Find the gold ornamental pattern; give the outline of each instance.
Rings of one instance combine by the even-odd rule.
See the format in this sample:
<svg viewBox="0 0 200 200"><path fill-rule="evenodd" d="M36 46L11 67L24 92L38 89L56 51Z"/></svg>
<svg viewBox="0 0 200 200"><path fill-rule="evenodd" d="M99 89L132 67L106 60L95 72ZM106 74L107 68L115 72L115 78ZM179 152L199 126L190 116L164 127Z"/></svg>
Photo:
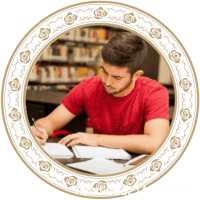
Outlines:
<svg viewBox="0 0 200 200"><path fill-rule="evenodd" d="M9 83L11 90L11 91L16 92L18 92L20 90L21 86L19 82L19 79L18 78L14 78L16 79L12 79L14 80L10 82Z"/></svg>
<svg viewBox="0 0 200 200"><path fill-rule="evenodd" d="M129 186L133 186L137 181L136 177L134 175L131 175L127 176L127 177L123 182L124 185Z"/></svg>
<svg viewBox="0 0 200 200"><path fill-rule="evenodd" d="M31 59L30 56L30 52L28 49L27 51L21 52L20 55L20 60L23 64L27 64L30 60Z"/></svg>
<svg viewBox="0 0 200 200"><path fill-rule="evenodd" d="M135 23L137 21L135 17L133 12L131 13L127 13L123 15L123 22L127 23L125 24Z"/></svg>
<svg viewBox="0 0 200 200"><path fill-rule="evenodd" d="M73 14L70 12L64 17L64 21L68 24L66 25L72 25L77 19L77 15Z"/></svg>
<svg viewBox="0 0 200 200"><path fill-rule="evenodd" d="M169 54L169 58L176 63L179 63L180 61L181 55L182 54L176 51L177 50L172 50Z"/></svg>
<svg viewBox="0 0 200 200"><path fill-rule="evenodd" d="M32 143L31 140L30 140L25 137L21 137L21 142L20 140L19 146L25 149L26 150L27 150L32 147Z"/></svg>
<svg viewBox="0 0 200 200"><path fill-rule="evenodd" d="M181 118L184 122L185 122L191 118L192 116L190 112L190 109L188 108L182 108L180 112Z"/></svg>
<svg viewBox="0 0 200 200"><path fill-rule="evenodd" d="M188 78L184 78L180 80L179 83L180 87L186 92L188 92L188 91L192 85L190 81L189 82Z"/></svg>
<svg viewBox="0 0 200 200"><path fill-rule="evenodd" d="M104 180L100 181L99 182L94 184L93 187L93 188L97 189L99 193L103 192L104 191L108 188L106 181L102 181Z"/></svg>
<svg viewBox="0 0 200 200"><path fill-rule="evenodd" d="M101 19L107 15L108 13L101 7L100 7L96 10L94 10L93 15L94 13L94 18L97 19Z"/></svg>
<svg viewBox="0 0 200 200"><path fill-rule="evenodd" d="M78 182L78 178L74 176L69 176L71 177L65 177L64 180L68 188L69 187L76 186Z"/></svg>
<svg viewBox="0 0 200 200"><path fill-rule="evenodd" d="M40 32L38 35L39 38L43 40L47 40L49 37L50 32L51 34L51 29L48 28L44 29L46 28L42 28L41 27Z"/></svg>
<svg viewBox="0 0 200 200"><path fill-rule="evenodd" d="M52 166L50 162L44 161L39 161L39 168L40 166L39 170L42 171L49 172L51 170Z"/></svg>
<svg viewBox="0 0 200 200"><path fill-rule="evenodd" d="M20 121L21 119L21 113L15 108L13 108L10 113L9 116L12 120L14 122Z"/></svg>
<svg viewBox="0 0 200 200"><path fill-rule="evenodd" d="M152 163L150 169L150 171L153 171L160 172L162 165L162 163L159 159L155 159Z"/></svg>
<svg viewBox="0 0 200 200"><path fill-rule="evenodd" d="M171 150L172 149L180 148L181 146L181 139L179 137L173 136L170 141L171 145L170 143Z"/></svg>
<svg viewBox="0 0 200 200"><path fill-rule="evenodd" d="M153 38L160 39L162 38L161 31L161 29L159 28L151 28L150 33L149 31L149 36Z"/></svg>

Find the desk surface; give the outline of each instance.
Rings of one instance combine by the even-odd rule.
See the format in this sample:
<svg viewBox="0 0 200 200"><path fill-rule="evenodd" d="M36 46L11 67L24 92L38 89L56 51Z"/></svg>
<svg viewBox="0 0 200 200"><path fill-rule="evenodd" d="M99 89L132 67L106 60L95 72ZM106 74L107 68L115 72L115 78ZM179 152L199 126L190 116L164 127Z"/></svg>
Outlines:
<svg viewBox="0 0 200 200"><path fill-rule="evenodd" d="M74 157L70 159L62 158L58 158L54 159L56 160L62 164L66 166L67 164L69 164L79 162L90 160L91 159L81 158L76 158L75 154ZM59 141L62 138L50 138L46 141L50 143L55 143ZM68 167L72 169L76 170L80 172L91 174L93 173L83 171L83 170L76 169L71 167L67 166ZM127 152L131 155L131 159L136 157L140 155L138 154L134 154L136 153ZM115 161L119 163L124 163L128 161L126 160L125 160L115 159ZM69 150L73 152L72 148L70 147L69 146Z"/></svg>
<svg viewBox="0 0 200 200"><path fill-rule="evenodd" d="M62 99L67 95L67 92L62 92L45 90L39 91L31 90L27 90L26 99L28 101L32 102L45 103L54 104L58 105L61 104Z"/></svg>

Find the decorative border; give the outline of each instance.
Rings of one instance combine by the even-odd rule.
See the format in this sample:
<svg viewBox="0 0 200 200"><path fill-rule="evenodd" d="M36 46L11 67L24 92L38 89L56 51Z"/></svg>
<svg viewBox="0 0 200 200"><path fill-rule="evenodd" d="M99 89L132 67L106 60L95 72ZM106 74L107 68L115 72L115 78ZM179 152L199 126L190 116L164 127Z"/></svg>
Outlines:
<svg viewBox="0 0 200 200"><path fill-rule="evenodd" d="M198 89L196 77L192 64L187 53L180 43L167 27L153 17L143 11L128 5L111 2L104 2L87 2L67 7L56 12L44 19L32 29L28 33L20 43L10 60L4 77L4 81L2 93L2 112L7 132L13 146L20 157L33 172L43 180L49 184L65 192L76 195L85 197L102 198L108 198L117 197L136 192L144 189L164 175L178 160L185 150L192 136L196 122L199 105ZM30 73L33 66L46 47L58 38L62 34L75 28L87 26L90 25L109 25L126 29L131 31L142 37L156 49L169 65L171 72L176 93L176 107L170 131L167 137L161 146L147 161L142 163L136 168L127 171L123 173L114 174L109 176L101 176L87 175L65 167L47 155L34 138L30 129L25 108L26 89Z"/></svg>

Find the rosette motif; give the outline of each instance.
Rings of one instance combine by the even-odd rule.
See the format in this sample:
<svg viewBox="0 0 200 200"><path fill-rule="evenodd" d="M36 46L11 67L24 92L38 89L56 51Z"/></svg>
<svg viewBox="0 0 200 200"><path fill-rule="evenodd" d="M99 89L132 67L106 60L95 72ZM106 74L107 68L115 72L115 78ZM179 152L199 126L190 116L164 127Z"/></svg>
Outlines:
<svg viewBox="0 0 200 200"><path fill-rule="evenodd" d="M185 78L181 80L180 80L179 84L183 89L183 90L187 92L191 86L192 84L187 80L189 79Z"/></svg>
<svg viewBox="0 0 200 200"><path fill-rule="evenodd" d="M127 176L127 177L123 182L123 184L129 186L133 186L137 181L137 180L134 175L131 175Z"/></svg>
<svg viewBox="0 0 200 200"><path fill-rule="evenodd" d="M49 172L50 171L52 167L51 163L47 162L48 161L44 162L46 161L39 161L40 171L44 171Z"/></svg>
<svg viewBox="0 0 200 200"><path fill-rule="evenodd" d="M171 149L175 149L181 147L181 139L179 137L173 136L170 141L170 147Z"/></svg>
<svg viewBox="0 0 200 200"><path fill-rule="evenodd" d="M152 163L150 169L150 171L155 171L160 172L162 164L162 162L157 159L155 159Z"/></svg>
<svg viewBox="0 0 200 200"><path fill-rule="evenodd" d="M22 120L21 119L21 115L17 109L15 108L14 107L9 115L10 118L11 116L11 119L15 122Z"/></svg>
<svg viewBox="0 0 200 200"><path fill-rule="evenodd" d="M70 11L64 19L65 22L69 25L73 24L77 18L77 15L73 14L72 14Z"/></svg>
<svg viewBox="0 0 200 200"><path fill-rule="evenodd" d="M99 181L99 182L94 184L93 187L97 189L99 193L107 189L107 183L104 181Z"/></svg>
<svg viewBox="0 0 200 200"><path fill-rule="evenodd" d="M135 23L137 21L136 18L135 18L133 13L128 13L130 14L124 14L123 19L124 22L128 24L133 23Z"/></svg>
<svg viewBox="0 0 200 200"><path fill-rule="evenodd" d="M30 51L28 50L29 51L21 52L20 55L20 61L25 64L27 64L30 60Z"/></svg>
<svg viewBox="0 0 200 200"><path fill-rule="evenodd" d="M101 6L100 8L99 8L96 10L94 10L94 18L99 19L100 19L106 16L107 14L108 13L104 10L103 9Z"/></svg>
<svg viewBox="0 0 200 200"><path fill-rule="evenodd" d="M181 117L184 122L188 120L188 119L192 117L192 116L189 109L187 108L182 108L180 112Z"/></svg>
<svg viewBox="0 0 200 200"><path fill-rule="evenodd" d="M151 28L150 32L149 33L150 37L158 39L159 39L163 38L161 36L161 29Z"/></svg>
<svg viewBox="0 0 200 200"><path fill-rule="evenodd" d="M42 28L41 27L40 32L38 35L39 38L43 40L47 40L49 37L49 35L51 31L51 29L47 28L46 29Z"/></svg>
<svg viewBox="0 0 200 200"><path fill-rule="evenodd" d="M13 81L9 82L9 84L11 88L12 91L17 92L19 91L21 87L18 79L16 77Z"/></svg>
<svg viewBox="0 0 200 200"><path fill-rule="evenodd" d="M180 61L181 53L177 52L176 50L172 50L169 54L169 58L176 63L179 63Z"/></svg>
<svg viewBox="0 0 200 200"><path fill-rule="evenodd" d="M77 184L78 180L75 176L71 176L69 177L65 177L64 179L66 183L66 185L69 187L78 185Z"/></svg>
<svg viewBox="0 0 200 200"><path fill-rule="evenodd" d="M27 150L31 147L32 147L32 142L28 139L25 137L21 137L21 140L19 146L22 147Z"/></svg>

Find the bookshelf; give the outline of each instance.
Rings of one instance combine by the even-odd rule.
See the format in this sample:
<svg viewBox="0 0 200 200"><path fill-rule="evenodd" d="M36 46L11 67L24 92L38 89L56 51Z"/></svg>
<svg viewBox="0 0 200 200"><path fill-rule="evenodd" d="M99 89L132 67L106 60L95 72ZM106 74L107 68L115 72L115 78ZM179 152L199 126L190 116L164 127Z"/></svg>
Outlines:
<svg viewBox="0 0 200 200"><path fill-rule="evenodd" d="M70 91L73 87L79 83L84 79L96 75L101 75L101 71L99 68L102 62L101 54L101 50L106 43L118 32L122 30L117 28L94 26L89 27L76 29L69 32L63 35L53 43L45 49L43 53L35 65L31 73L27 89L40 90L49 90L66 91Z"/></svg>

